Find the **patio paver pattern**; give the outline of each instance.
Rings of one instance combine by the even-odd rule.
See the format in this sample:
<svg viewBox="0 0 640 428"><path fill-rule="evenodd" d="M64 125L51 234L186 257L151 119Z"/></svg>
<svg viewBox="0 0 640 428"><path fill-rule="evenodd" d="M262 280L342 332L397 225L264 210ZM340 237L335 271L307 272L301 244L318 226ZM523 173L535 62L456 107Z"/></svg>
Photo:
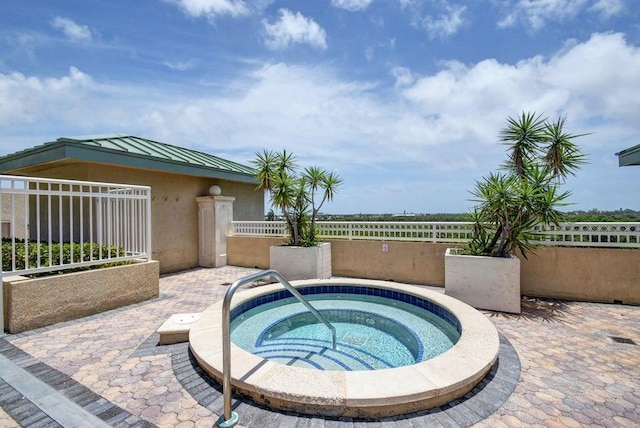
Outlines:
<svg viewBox="0 0 640 428"><path fill-rule="evenodd" d="M229 266L215 269L199 269L160 277L160 298L116 310L20 334L4 336L0 341L0 353L13 362L28 368L37 377L54 385L81 405L115 426L207 427L215 425L222 407L221 399L203 407L201 398L214 391L212 386L203 382L200 376L180 368L189 366L185 344L158 347L155 330L172 314L199 312L221 299L230 283L256 270ZM519 316L484 312L516 352L520 365L520 377L514 391L496 406L491 415L470 425L480 427L515 427L524 426L575 427L584 426L631 427L640 426L640 307L524 298L523 313ZM253 423L240 412L240 426L281 427L339 427L432 426L416 415L403 421L377 421L329 420L291 415L279 415ZM57 426L51 419L0 379L0 426ZM441 425L466 426L459 420L441 420Z"/></svg>

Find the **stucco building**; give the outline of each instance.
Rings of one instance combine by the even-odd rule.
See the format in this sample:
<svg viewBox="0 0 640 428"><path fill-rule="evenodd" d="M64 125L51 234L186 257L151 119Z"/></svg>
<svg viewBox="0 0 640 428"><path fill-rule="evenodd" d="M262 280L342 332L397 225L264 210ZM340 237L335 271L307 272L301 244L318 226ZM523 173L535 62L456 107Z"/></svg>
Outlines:
<svg viewBox="0 0 640 428"><path fill-rule="evenodd" d="M103 135L98 136L63 138L5 156L0 158L0 173L14 175L61 179L142 185L150 186L152 198L152 239L153 259L160 261L160 273L184 270L198 265L198 205L195 198L208 195L210 186L217 185L222 189L222 195L236 198L233 204L233 220L262 220L264 215L264 199L262 190L257 190L252 168L244 165L202 152L129 135Z"/></svg>

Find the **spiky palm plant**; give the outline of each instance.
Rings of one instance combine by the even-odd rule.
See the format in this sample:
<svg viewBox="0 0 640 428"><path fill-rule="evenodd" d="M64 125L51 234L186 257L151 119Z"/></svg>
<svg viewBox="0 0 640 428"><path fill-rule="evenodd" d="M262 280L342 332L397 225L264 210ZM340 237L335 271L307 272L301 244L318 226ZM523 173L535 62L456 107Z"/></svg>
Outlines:
<svg viewBox="0 0 640 428"><path fill-rule="evenodd" d="M566 179L568 175L573 175L586 160L580 149L572 140L585 134L570 134L563 131L566 118L560 118L555 122L550 123L540 115L523 112L519 117L507 119L507 127L500 132L500 138L508 147L508 158L502 168L505 172L491 173L476 184L472 200L478 204L474 211L474 235L467 249L470 254L500 257L508 257L518 249L526 259L528 253L535 248L533 231L535 227L541 224L558 224L562 219L562 213L556 208L566 205L566 200L570 195L570 191L560 192L559 187Z"/></svg>
<svg viewBox="0 0 640 428"><path fill-rule="evenodd" d="M316 235L315 222L320 209L325 202L333 200L338 188L342 183L342 179L335 173L316 166L306 167L303 177L306 179L310 196L310 201L312 209L309 235L311 242L316 242ZM319 190L321 194L320 202L316 205L316 197Z"/></svg>
<svg viewBox="0 0 640 428"><path fill-rule="evenodd" d="M302 173L298 173L295 158L284 150L280 153L265 150L256 154L256 159L252 162L256 167L255 177L259 181L258 188L269 192L272 205L278 208L284 215L290 234L290 245L314 246L317 242L315 227L316 218L322 205L327 201L332 201L343 180L336 174L316 166L307 167Z"/></svg>

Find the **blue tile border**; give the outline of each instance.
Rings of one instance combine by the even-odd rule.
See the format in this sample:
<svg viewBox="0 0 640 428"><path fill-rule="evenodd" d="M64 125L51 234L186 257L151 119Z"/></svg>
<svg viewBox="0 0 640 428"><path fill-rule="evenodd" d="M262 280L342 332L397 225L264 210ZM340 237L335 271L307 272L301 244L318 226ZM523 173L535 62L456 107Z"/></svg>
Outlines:
<svg viewBox="0 0 640 428"><path fill-rule="evenodd" d="M462 333L461 325L457 317L448 310L434 302L409 294L393 290L368 286L350 285L312 285L296 288L303 295L332 294L349 294L382 297L413 305L432 313L446 321L449 324L460 334ZM232 320L249 310L264 304L292 297L294 296L287 290L281 290L275 292L260 296L242 303L231 310L231 318Z"/></svg>

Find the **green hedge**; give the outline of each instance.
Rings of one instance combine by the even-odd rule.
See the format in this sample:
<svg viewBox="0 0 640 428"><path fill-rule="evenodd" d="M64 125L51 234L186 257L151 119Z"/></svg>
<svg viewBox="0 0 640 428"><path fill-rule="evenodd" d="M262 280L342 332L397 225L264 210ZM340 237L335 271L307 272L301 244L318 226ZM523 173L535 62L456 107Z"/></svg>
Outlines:
<svg viewBox="0 0 640 428"><path fill-rule="evenodd" d="M124 249L120 247L101 245L94 243L52 243L50 247L47 243L24 242L23 240L15 240L15 249L16 270L25 269L25 249L28 253L28 268L38 268L38 252L40 256L40 266L56 266L84 261L96 260L112 258L124 255ZM128 261L121 261L104 264L79 267L68 269L63 268L52 272L40 273L31 276L41 276L100 268L132 263ZM2 239L2 269L6 272L13 270L12 263L12 241L8 239Z"/></svg>

